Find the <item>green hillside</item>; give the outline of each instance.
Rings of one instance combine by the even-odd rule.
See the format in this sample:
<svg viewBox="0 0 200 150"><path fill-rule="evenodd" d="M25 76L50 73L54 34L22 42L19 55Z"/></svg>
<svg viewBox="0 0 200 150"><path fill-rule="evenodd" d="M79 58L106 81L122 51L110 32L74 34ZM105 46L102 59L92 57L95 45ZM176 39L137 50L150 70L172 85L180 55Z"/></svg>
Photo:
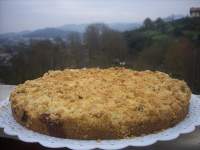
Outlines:
<svg viewBox="0 0 200 150"><path fill-rule="evenodd" d="M129 49L129 54L132 55L133 61L129 62L129 65L136 69L141 70L149 69L152 70L160 70L168 73L175 77L186 80L191 87L196 91L200 91L200 18L182 18L182 19L166 22L161 19L157 19L156 21L151 21L150 19L146 19L143 26L139 29L123 33L127 42Z"/></svg>

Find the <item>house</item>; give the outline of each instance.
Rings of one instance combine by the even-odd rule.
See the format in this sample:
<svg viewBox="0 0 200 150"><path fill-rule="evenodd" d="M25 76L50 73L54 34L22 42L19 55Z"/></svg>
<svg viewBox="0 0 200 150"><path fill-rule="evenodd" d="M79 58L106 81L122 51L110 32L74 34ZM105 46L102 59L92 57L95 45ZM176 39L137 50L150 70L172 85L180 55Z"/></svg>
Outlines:
<svg viewBox="0 0 200 150"><path fill-rule="evenodd" d="M190 8L190 16L193 17L200 17L200 7L194 7Z"/></svg>

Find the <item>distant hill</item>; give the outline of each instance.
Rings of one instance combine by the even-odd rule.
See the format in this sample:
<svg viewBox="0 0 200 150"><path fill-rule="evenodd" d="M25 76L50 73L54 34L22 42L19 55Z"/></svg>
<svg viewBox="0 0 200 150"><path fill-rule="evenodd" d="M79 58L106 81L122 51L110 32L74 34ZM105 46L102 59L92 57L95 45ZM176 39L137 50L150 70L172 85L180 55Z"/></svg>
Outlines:
<svg viewBox="0 0 200 150"><path fill-rule="evenodd" d="M65 31L71 31L83 33L89 24L68 24L64 25L57 28Z"/></svg>
<svg viewBox="0 0 200 150"><path fill-rule="evenodd" d="M84 33L88 25L91 25L89 24L67 24L65 25L53 28L49 27L48 28L44 28L32 31L25 31L14 33L13 32L11 33L0 34L0 40L16 40L14 41L22 40L25 38L27 41L27 38L53 38L58 37L63 38L67 38L68 34L71 32L79 32L80 34ZM118 22L120 23L107 23L107 24L110 28L121 32L134 30L142 26L142 23L122 23ZM179 19L185 17L182 15L172 15L162 19L167 22Z"/></svg>
<svg viewBox="0 0 200 150"><path fill-rule="evenodd" d="M171 15L165 18L162 18L167 22L177 20L178 20L185 17L184 15Z"/></svg>
<svg viewBox="0 0 200 150"><path fill-rule="evenodd" d="M20 39L20 40L24 38L53 38L58 37L63 38L67 38L68 34L72 32L78 32L81 34L84 32L89 24L69 24L54 28L45 28L32 31L24 31L16 33L10 33L0 34L0 40L3 39L10 39L15 40ZM133 30L142 25L138 23L111 23L106 25L110 26L109 27L115 30L120 31L126 31Z"/></svg>
<svg viewBox="0 0 200 150"><path fill-rule="evenodd" d="M121 32L126 31L132 30L137 28L141 26L141 23L108 23L107 25L112 29L116 30ZM85 32L86 29L89 24L66 24L68 25L64 25L60 27L58 27L59 29L67 31L74 31L82 33Z"/></svg>
<svg viewBox="0 0 200 150"><path fill-rule="evenodd" d="M24 37L35 38L54 38L58 37L63 38L67 37L67 36L70 32L71 31L66 31L56 28L43 28L45 29L41 29L26 33L23 34Z"/></svg>
<svg viewBox="0 0 200 150"><path fill-rule="evenodd" d="M113 29L121 32L133 30L138 28L143 24L141 23L112 23L107 25L109 26L109 27Z"/></svg>
<svg viewBox="0 0 200 150"><path fill-rule="evenodd" d="M58 28L43 28L45 29L40 29L32 31L25 31L17 33L12 33L0 34L0 48L2 44L3 45L14 45L20 42L27 43L29 43L30 39L40 40L43 39L47 39L58 38L67 39L70 33L74 32L72 31L62 30Z"/></svg>

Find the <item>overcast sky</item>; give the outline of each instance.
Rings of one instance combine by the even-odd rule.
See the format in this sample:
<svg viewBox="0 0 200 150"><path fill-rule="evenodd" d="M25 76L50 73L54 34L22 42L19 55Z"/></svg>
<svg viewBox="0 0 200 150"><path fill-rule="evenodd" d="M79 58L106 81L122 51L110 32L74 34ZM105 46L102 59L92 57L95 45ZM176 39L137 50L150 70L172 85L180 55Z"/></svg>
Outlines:
<svg viewBox="0 0 200 150"><path fill-rule="evenodd" d="M165 17L169 16L173 14L189 15L189 8L193 6L200 7L200 0L0 0L0 33L11 32L16 32L26 30L32 30L45 27L53 27L60 26L66 24L74 24L97 22L106 22L104 23L113 22L141 22L147 17L154 19L158 17Z"/></svg>

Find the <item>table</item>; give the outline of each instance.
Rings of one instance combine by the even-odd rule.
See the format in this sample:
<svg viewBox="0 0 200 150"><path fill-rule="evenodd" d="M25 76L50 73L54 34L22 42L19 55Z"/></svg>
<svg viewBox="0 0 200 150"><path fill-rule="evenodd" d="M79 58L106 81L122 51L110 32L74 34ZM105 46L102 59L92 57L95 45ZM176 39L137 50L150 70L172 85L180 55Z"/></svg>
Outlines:
<svg viewBox="0 0 200 150"><path fill-rule="evenodd" d="M171 150L180 150L178 149L185 150L191 150L189 149L195 150L199 150L200 148L200 126L198 127L197 127L195 131L191 133L182 135L176 139L175 140L167 141L161 141L154 144L150 146L144 147L129 147L125 149L127 150L164 150L162 149ZM28 150L35 149L48 149L36 143L25 143L18 140L17 137L9 136L8 136L4 134L2 128L0 131L0 145L6 146L8 148L12 148L12 146L16 149L30 149ZM10 85L0 85L0 100L2 100L8 97L10 93L14 88L16 86Z"/></svg>

